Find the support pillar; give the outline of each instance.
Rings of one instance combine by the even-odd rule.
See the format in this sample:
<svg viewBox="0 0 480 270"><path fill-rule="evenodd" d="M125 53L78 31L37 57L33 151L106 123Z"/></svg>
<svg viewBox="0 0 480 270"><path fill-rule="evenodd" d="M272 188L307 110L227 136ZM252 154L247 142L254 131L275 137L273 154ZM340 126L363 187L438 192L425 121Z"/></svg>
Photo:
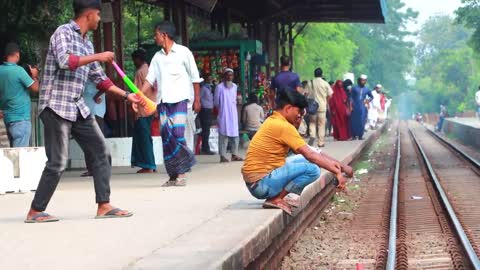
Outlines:
<svg viewBox="0 0 480 270"><path fill-rule="evenodd" d="M293 71L294 62L293 55L294 57L293 52L294 41L293 38L293 24L290 22L288 25L288 40L289 52L289 56L291 63L291 68Z"/></svg>
<svg viewBox="0 0 480 270"><path fill-rule="evenodd" d="M118 65L124 70L123 38L122 17L122 0L116 0L112 2L112 8L114 20L115 40L115 58ZM129 120L133 121L133 114L129 117L128 109L124 101L117 101L117 111L119 115L119 120L121 120L120 129L120 136L124 137L128 136L128 122ZM124 90L129 91L129 89L126 89L122 79L118 76L114 76L116 77L115 84Z"/></svg>
<svg viewBox="0 0 480 270"><path fill-rule="evenodd" d="M280 31L281 31L280 38L281 46L282 56L288 55L286 53L286 36L285 23L282 22L281 24Z"/></svg>
<svg viewBox="0 0 480 270"><path fill-rule="evenodd" d="M188 46L187 18L186 9L186 4L184 0L169 0L167 5L166 10L169 9L165 13L165 19L171 21L176 26L178 38L177 42L185 46Z"/></svg>

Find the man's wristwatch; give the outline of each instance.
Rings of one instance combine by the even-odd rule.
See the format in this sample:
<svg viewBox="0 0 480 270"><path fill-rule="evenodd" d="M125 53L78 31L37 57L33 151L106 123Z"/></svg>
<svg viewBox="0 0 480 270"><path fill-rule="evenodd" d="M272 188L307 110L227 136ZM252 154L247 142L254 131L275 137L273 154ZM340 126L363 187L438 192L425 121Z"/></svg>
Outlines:
<svg viewBox="0 0 480 270"><path fill-rule="evenodd" d="M129 95L131 94L127 91L125 91L124 98L124 100L127 100Z"/></svg>

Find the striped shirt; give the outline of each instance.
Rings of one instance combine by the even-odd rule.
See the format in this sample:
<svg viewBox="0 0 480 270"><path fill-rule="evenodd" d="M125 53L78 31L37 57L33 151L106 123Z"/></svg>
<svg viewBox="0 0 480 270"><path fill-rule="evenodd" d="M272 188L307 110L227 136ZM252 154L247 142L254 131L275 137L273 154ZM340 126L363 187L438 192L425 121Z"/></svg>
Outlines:
<svg viewBox="0 0 480 270"><path fill-rule="evenodd" d="M97 88L104 90L113 85L103 71L99 62L94 62L79 67L78 64L79 57L94 54L93 46L87 35L83 36L80 31L80 27L74 21L70 21L70 23L59 26L51 37L48 51L40 90L39 111L41 112L47 107L53 110L56 114L65 119L73 122L77 120L78 111L84 119L90 115L90 111L83 98L83 93L87 79L97 84Z"/></svg>

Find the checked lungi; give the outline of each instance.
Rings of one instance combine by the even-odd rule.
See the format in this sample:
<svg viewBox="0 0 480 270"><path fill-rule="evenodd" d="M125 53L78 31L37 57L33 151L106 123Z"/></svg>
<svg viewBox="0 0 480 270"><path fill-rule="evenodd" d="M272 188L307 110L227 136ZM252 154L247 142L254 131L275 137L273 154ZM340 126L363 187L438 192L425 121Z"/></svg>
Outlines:
<svg viewBox="0 0 480 270"><path fill-rule="evenodd" d="M187 107L188 101L186 100L176 103L162 103L158 105L157 109L159 113L161 126L160 127L160 131L163 143L163 153L164 161L167 172L171 179L176 178L179 174L183 174L187 172L195 165L196 161L194 154L186 145L185 134L185 130L187 118Z"/></svg>

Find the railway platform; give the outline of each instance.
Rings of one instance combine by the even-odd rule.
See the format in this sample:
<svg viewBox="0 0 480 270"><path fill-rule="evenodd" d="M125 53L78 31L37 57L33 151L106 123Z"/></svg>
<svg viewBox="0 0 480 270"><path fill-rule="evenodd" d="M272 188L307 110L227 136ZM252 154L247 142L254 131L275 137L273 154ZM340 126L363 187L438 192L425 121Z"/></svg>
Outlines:
<svg viewBox="0 0 480 270"><path fill-rule="evenodd" d="M311 221L318 217L322 209L329 201L325 198L337 191L330 182L332 176L323 171L321 179L308 187L301 196L302 205L293 217L286 216L281 210L266 210L261 208L262 202L251 196L245 186L240 173L241 163L219 164L217 156L199 156L199 162L189 177L189 184L185 187L160 187L168 178L162 167L159 173L150 175L137 175L131 168L117 168L113 170L112 183L112 204L134 212L134 217L126 219L94 220L95 206L92 178L79 178L80 171L66 172L47 210L50 214L58 216L62 221L48 224L23 224L25 215L34 193L0 195L1 212L0 219L0 269L36 269L40 266L50 269L223 269L261 268L266 265L278 265L282 257ZM359 156L362 150L381 132L377 131L367 133L364 141L328 142L323 150L338 159L348 162Z"/></svg>

